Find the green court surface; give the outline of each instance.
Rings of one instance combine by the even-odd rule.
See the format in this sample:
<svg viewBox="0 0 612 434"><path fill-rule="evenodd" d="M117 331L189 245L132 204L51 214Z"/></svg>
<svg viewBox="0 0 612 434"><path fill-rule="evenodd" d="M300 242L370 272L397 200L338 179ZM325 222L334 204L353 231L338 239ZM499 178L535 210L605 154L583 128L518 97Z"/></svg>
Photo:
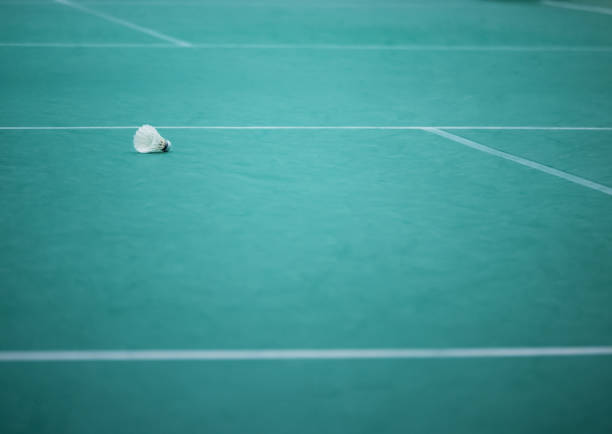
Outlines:
<svg viewBox="0 0 612 434"><path fill-rule="evenodd" d="M0 433L610 433L612 429L612 4L608 1L319 1L0 1L0 88L4 103L0 107ZM136 154L130 142L138 124L151 123L174 143L170 154ZM353 355L326 358L346 349Z"/></svg>

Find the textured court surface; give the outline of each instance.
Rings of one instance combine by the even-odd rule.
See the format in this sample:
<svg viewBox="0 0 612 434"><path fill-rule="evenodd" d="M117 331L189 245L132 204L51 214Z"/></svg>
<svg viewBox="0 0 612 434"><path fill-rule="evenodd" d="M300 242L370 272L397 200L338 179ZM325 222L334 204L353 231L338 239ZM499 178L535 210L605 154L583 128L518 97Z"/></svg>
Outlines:
<svg viewBox="0 0 612 434"><path fill-rule="evenodd" d="M5 433L574 433L612 432L612 356L537 357L538 349L612 346L612 193L612 134L612 2L452 1L153 1L52 2L0 0L0 141L0 353L39 351L143 350L531 348L534 356L403 359L126 361L6 361L0 363L0 432ZM461 138L596 184L599 190L474 149L425 129L349 129L349 127L438 127ZM175 145L168 155L138 155L131 146L133 127L146 122L157 126ZM259 127L333 127L328 129L265 129ZM257 127L250 129L184 127Z"/></svg>

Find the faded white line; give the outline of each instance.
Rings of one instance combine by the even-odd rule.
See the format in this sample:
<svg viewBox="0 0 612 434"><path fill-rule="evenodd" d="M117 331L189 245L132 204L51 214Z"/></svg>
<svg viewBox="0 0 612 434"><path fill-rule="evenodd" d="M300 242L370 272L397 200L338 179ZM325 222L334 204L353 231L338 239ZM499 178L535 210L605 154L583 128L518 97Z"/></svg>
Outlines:
<svg viewBox="0 0 612 434"><path fill-rule="evenodd" d="M612 131L612 127L557 126L156 126L160 129L211 130L433 130L497 130L552 131ZM133 129L138 128L138 125L130 126L0 126L0 130L32 131L43 130L110 130Z"/></svg>
<svg viewBox="0 0 612 434"><path fill-rule="evenodd" d="M138 126L69 126L65 127L43 126L39 127L36 126L32 127L0 127L0 130L5 130L9 131L13 130L18 131L56 130L95 130L132 129L138 128Z"/></svg>
<svg viewBox="0 0 612 434"><path fill-rule="evenodd" d="M436 128L426 128L425 130L466 146L479 151L517 163L522 165L566 180L571 182L603 193L608 195L612 195L612 188L586 179L527 159L492 148L462 137L441 130Z"/></svg>
<svg viewBox="0 0 612 434"><path fill-rule="evenodd" d="M541 3L547 6L577 10L581 11L597 13L601 14L612 15L612 9L610 8L603 7L591 5L570 3L568 2L548 0L545 0Z"/></svg>
<svg viewBox="0 0 612 434"><path fill-rule="evenodd" d="M98 1L84 0L79 3L90 5L122 5L145 6L195 6L208 8L212 7L235 8L240 7L269 8L322 9L337 9L341 8L356 9L364 8L367 9L378 9L395 8L402 9L415 8L466 7L475 5L470 2L459 2L455 1L437 2L433 3L424 1L416 2L377 2L376 4L368 3L342 2L285 2L277 1L273 2L267 1L263 2L253 1L231 1L223 2L219 1L211 2L176 0L178 1L158 0L131 0L119 1L115 0L103 1ZM13 0L11 1L1 1L0 6L5 5L23 4L28 5L40 5L49 4L49 0L45 1L39 0Z"/></svg>
<svg viewBox="0 0 612 434"><path fill-rule="evenodd" d="M89 14L123 26L149 35L156 38L170 42L178 46L186 47L191 45L190 43L167 35L133 23L107 14L67 0L55 0L56 3L64 5L81 11Z"/></svg>
<svg viewBox="0 0 612 434"><path fill-rule="evenodd" d="M608 131L612 130L612 127L596 127L564 126L444 126L440 127L424 127L427 128L435 128L449 130L515 130L538 131Z"/></svg>
<svg viewBox="0 0 612 434"><path fill-rule="evenodd" d="M612 52L612 47L608 46L528 46L522 45L518 46L502 45L430 45L402 44L394 45L372 44L281 44L232 43L195 43L192 47L204 49L262 49L301 50L328 50L383 51L486 51L533 52Z"/></svg>
<svg viewBox="0 0 612 434"><path fill-rule="evenodd" d="M530 347L508 348L450 348L416 349L403 348L389 349L328 349L276 350L132 350L28 351L0 351L0 362L51 362L88 361L137 361L210 360L323 360L338 359L342 360L361 359L444 359L469 358L548 357L597 356L612 356L612 346L597 346L595 347Z"/></svg>
<svg viewBox="0 0 612 434"><path fill-rule="evenodd" d="M182 41L169 44L123 43L89 43L37 42L0 42L0 47L45 48L152 48L160 49L165 48L217 49L234 50L335 50L358 51L392 51L471 52L530 52L553 53L608 53L612 52L612 46L548 46L544 45L532 46L519 45L515 46L505 45L411 45L355 44L277 44L255 43L189 43ZM62 0L55 0L62 3Z"/></svg>
<svg viewBox="0 0 612 434"><path fill-rule="evenodd" d="M51 42L0 42L0 47L34 48L179 48L183 47L173 44L163 43L73 43Z"/></svg>

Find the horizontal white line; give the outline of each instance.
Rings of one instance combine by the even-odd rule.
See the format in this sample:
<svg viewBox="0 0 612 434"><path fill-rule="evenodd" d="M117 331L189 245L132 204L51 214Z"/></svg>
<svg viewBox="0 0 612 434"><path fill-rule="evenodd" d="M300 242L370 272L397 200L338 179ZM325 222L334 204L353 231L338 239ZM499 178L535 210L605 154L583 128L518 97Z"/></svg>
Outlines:
<svg viewBox="0 0 612 434"><path fill-rule="evenodd" d="M578 4L560 1L545 1L547 0L541 2L547 6L563 8L582 11L589 12L612 15L612 9L604 7L582 4Z"/></svg>
<svg viewBox="0 0 612 434"><path fill-rule="evenodd" d="M163 0L126 0L124 1L112 0L106 1L80 1L79 3L85 5L119 5L142 6L189 6L212 7L235 8L239 7L274 8L294 8L298 9L323 8L327 9L342 8L365 8L370 9L393 8L418 8L429 7L438 8L459 7L463 8L475 5L471 2L459 2L455 1L439 2L432 3L423 1L415 2L377 2L376 4L370 3L348 2L283 2L279 1L271 2L267 1L263 2L253 1L229 1L225 2L217 1L213 2L205 1L191 1L179 0L175 1ZM0 2L0 6L5 5L49 5L49 0L6 0Z"/></svg>
<svg viewBox="0 0 612 434"><path fill-rule="evenodd" d="M183 47L172 44L162 43L74 43L52 42L0 42L0 47L41 48L176 48Z"/></svg>
<svg viewBox="0 0 612 434"><path fill-rule="evenodd" d="M189 360L318 360L341 359L427 359L482 358L525 357L612 356L612 346L600 346L596 347L533 347L511 348L451 348L429 349L319 349L287 350L123 350L79 351L0 351L0 362L39 362L62 361L106 361Z"/></svg>
<svg viewBox="0 0 612 434"><path fill-rule="evenodd" d="M369 3L349 2L314 2L310 1L302 2L260 1L231 1L221 2L217 1L213 2L209 1L189 1L179 0L175 1L161 0L131 0L119 1L115 0L101 1L92 1L90 0L81 2L87 4L99 4L106 5L111 4L134 5L191 5L209 7L269 7L292 8L369 8L373 9L384 8L432 7L445 7L454 6L459 7L464 6L469 6L471 2L459 2L455 1L437 2L433 3L424 1L384 2Z"/></svg>
<svg viewBox="0 0 612 434"><path fill-rule="evenodd" d="M557 52L561 53L574 52L595 52L608 53L612 52L612 46L519 46L497 45L398 45L364 44L359 45L345 44L290 44L218 43L195 43L187 45L156 43L99 43L93 42L89 43L39 42L0 42L0 47L43 48L144 48L165 49L174 48L247 50L251 49L260 50L336 50L359 51L434 51L449 52L453 51L500 52Z"/></svg>
<svg viewBox="0 0 612 434"><path fill-rule="evenodd" d="M427 131L479 151L501 158L508 160L513 162L571 182L603 193L608 195L612 195L612 188L566 172L554 168L549 166L508 153L492 148L468 139L434 128L429 128Z"/></svg>
<svg viewBox="0 0 612 434"><path fill-rule="evenodd" d="M612 127L556 126L156 126L160 129L227 130L426 130L431 129L454 130L503 130L546 131L612 131ZM0 126L0 130L32 131L43 130L110 130L135 129L139 127L137 124L130 126Z"/></svg>
<svg viewBox="0 0 612 434"><path fill-rule="evenodd" d="M558 131L608 131L612 130L612 127L602 127L558 126L444 126L440 127L424 127L427 128L434 128L450 130L513 130Z"/></svg>
<svg viewBox="0 0 612 434"><path fill-rule="evenodd" d="M372 44L363 44L359 45L351 44L233 44L211 43L199 43L194 45L194 48L214 48L237 49L298 49L321 50L380 50L413 51L518 51L553 52L557 51L562 52L574 51L603 52L608 52L612 51L612 47L608 46L519 46L497 45L430 45L402 44L394 45Z"/></svg>

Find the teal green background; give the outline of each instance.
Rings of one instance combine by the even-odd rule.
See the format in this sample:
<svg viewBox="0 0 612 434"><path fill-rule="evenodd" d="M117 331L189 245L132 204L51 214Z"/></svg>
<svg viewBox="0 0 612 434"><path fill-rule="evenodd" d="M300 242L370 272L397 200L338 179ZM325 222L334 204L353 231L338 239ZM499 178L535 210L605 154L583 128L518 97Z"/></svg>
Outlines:
<svg viewBox="0 0 612 434"><path fill-rule="evenodd" d="M47 47L6 46L10 43L116 43L157 44L163 41L61 5L43 2L0 3L4 24L0 29L0 126L133 126L150 122L173 142L173 153L141 156L131 148L133 129L75 130L0 130L0 350L393 348L526 347L611 345L612 203L610 196L474 150L422 130L175 130L163 126L217 125L612 126L612 51L568 51L572 47L610 47L612 16L510 1L286 3L90 2L87 6L193 43L381 45L423 45L419 51L299 48ZM610 357L558 358L515 359L310 361L2 363L0 369L0 430L4 433L246 433L420 433L559 432L609 433L612 428ZM454 134L612 187L612 131L458 131ZM558 51L439 50L440 46L566 47Z"/></svg>

